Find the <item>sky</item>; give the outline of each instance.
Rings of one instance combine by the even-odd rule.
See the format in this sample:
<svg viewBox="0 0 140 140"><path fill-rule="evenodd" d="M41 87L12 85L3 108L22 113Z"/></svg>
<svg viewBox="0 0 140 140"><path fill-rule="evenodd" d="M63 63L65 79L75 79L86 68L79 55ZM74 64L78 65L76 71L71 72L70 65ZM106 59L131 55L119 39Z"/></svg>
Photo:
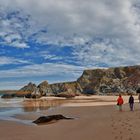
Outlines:
<svg viewBox="0 0 140 140"><path fill-rule="evenodd" d="M140 0L0 0L0 89L19 89L25 85L30 81L37 84L45 80L51 83L70 81L76 80L82 73L84 69L88 69L103 68L123 66L136 65L140 65Z"/></svg>

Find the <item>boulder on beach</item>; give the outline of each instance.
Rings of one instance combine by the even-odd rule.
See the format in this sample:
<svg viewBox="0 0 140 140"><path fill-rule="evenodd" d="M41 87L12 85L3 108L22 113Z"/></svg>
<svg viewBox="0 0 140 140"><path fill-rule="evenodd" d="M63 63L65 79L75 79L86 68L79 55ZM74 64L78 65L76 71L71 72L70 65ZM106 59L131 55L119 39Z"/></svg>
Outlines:
<svg viewBox="0 0 140 140"><path fill-rule="evenodd" d="M33 123L37 124L41 124L52 123L52 122L64 119L70 120L68 119L74 119L72 118L68 118L60 114L56 115L44 116L39 117L37 120L33 121Z"/></svg>

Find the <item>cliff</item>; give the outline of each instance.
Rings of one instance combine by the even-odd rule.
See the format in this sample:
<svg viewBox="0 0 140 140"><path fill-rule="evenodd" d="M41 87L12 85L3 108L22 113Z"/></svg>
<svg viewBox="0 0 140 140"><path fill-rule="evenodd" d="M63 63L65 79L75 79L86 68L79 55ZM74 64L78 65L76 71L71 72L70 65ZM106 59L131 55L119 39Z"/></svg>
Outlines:
<svg viewBox="0 0 140 140"><path fill-rule="evenodd" d="M136 93L136 91L140 86L140 66L130 66L126 67L120 67L104 69L100 69L84 70L83 74L75 81L71 82L66 82L60 83L50 84L46 81L43 82L37 86L34 84L30 83L26 86L21 89L20 91L28 91L32 94L36 92L33 92L37 90L37 91L40 96L52 95L59 96L66 96L71 97L82 94L107 94L126 93Z"/></svg>
<svg viewBox="0 0 140 140"><path fill-rule="evenodd" d="M140 84L140 66L131 66L127 67L121 67L104 69L86 70L84 71L82 75L77 81L80 85L83 90L83 93L98 93L102 94L123 93L136 93L136 90L139 88Z"/></svg>

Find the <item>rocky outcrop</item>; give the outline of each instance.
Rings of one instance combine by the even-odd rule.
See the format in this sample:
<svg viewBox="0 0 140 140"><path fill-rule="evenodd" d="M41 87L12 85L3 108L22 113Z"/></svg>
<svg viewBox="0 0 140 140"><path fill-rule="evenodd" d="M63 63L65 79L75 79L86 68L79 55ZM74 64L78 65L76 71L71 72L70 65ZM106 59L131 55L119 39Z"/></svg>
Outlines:
<svg viewBox="0 0 140 140"><path fill-rule="evenodd" d="M86 70L85 70L82 75L77 81L80 85L83 90L83 93L87 94L91 94L95 93L100 94L106 94L123 93L136 93L136 90L139 88L140 84L140 66L132 66L128 67L121 67L105 69Z"/></svg>
<svg viewBox="0 0 140 140"><path fill-rule="evenodd" d="M31 83L27 83L29 84L25 86L18 91L16 93L16 97L20 97L21 95L21 97L32 98L40 98L42 96L39 90L35 84L30 82Z"/></svg>
<svg viewBox="0 0 140 140"><path fill-rule="evenodd" d="M16 97L16 94L3 94L1 97L1 98L8 99Z"/></svg>
<svg viewBox="0 0 140 140"><path fill-rule="evenodd" d="M10 92L5 93L7 94L3 94L1 98L8 98L21 97L27 96L30 97L28 96L32 97L32 93L35 92L36 88L37 89L36 85L30 82L30 83L19 90L18 91L14 91L10 93Z"/></svg>
<svg viewBox="0 0 140 140"><path fill-rule="evenodd" d="M75 82L67 82L61 83L51 84L50 87L53 93L56 95L64 93L66 93L70 95L71 94L72 96L72 93L74 97L75 96L83 92L82 91L82 90L79 84L80 83L78 83L74 81Z"/></svg>
<svg viewBox="0 0 140 140"><path fill-rule="evenodd" d="M34 92L35 89L36 91L37 86L34 84L30 82L31 83L27 83L29 84L25 86L18 91L19 92L24 92L22 93L26 92L30 93Z"/></svg>
<svg viewBox="0 0 140 140"><path fill-rule="evenodd" d="M140 66L131 66L127 67L119 67L115 68L101 69L85 70L81 76L81 77L78 78L77 81L69 82L58 83L52 84L48 84L47 80L43 82L37 86L34 84L30 83L26 86L21 89L20 91L26 91L30 92L30 96L28 93L28 97L34 98L48 95L52 95L60 97L66 97L68 98L73 97L77 95L86 94L106 94L127 93L136 93L137 89L139 89L140 85Z"/></svg>
<svg viewBox="0 0 140 140"><path fill-rule="evenodd" d="M47 81L45 81L41 83L36 87L38 88L41 95L42 96L46 96L47 93L52 93L52 91Z"/></svg>
<svg viewBox="0 0 140 140"><path fill-rule="evenodd" d="M44 116L39 117L37 120L36 120L32 122L39 125L40 124L46 124L55 122L59 120L65 119L69 120L70 119L74 119L72 118L68 118L60 114L56 115Z"/></svg>
<svg viewBox="0 0 140 140"><path fill-rule="evenodd" d="M25 93L26 91L25 97L28 98L39 98L43 96L49 96L51 95L59 97L64 97L69 98L73 97L77 95L80 95L82 92L82 90L79 84L80 83L74 82L76 81L72 82L66 82L60 83L50 84L49 85L47 81L45 81L41 83L37 86L34 84L30 83L26 86L25 86L18 91L21 92L21 91Z"/></svg>

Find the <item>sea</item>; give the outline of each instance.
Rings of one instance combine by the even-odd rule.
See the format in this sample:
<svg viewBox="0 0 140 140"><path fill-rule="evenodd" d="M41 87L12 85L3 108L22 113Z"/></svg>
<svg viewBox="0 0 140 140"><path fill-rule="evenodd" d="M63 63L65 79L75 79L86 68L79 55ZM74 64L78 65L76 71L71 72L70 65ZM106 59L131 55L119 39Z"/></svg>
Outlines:
<svg viewBox="0 0 140 140"><path fill-rule="evenodd" d="M24 120L18 119L14 116L19 115L25 115L31 113L29 114L33 113L37 113L41 114L42 111L47 111L52 108L60 105L61 104L60 101L49 101L43 100L45 101L39 100L28 100L24 98L17 98L5 99L1 98L1 96L4 94L0 94L0 116L0 120L9 121L14 121L26 124L32 124L32 121L30 120Z"/></svg>

